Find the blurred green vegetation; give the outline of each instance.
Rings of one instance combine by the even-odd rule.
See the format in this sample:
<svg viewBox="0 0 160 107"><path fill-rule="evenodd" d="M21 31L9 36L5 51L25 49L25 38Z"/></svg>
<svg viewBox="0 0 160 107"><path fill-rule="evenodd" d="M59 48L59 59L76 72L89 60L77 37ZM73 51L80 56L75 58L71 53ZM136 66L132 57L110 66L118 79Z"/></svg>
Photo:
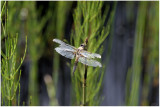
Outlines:
<svg viewBox="0 0 160 107"><path fill-rule="evenodd" d="M66 23L65 15L67 15L70 8L72 4L72 2L55 2L49 3L49 8L47 12L48 13L45 13L44 17L39 18L41 15L41 11L44 9L41 7L37 10L35 1L27 1L21 2L23 1L18 2L14 1L9 1L8 3L7 1L7 6L9 15L8 18L7 29L9 29L9 33L12 34L18 33L20 34L19 38L16 38L20 41L18 43L23 42L25 34L26 35L28 35L28 49L27 54L29 59L31 63L30 67L29 80L29 99L30 105L39 105L38 83L38 61L44 54L47 55L52 56L54 48L52 44L53 42L52 43L53 38L61 38L61 40L64 36L64 31L65 21ZM58 78L57 70L59 65L59 55L55 52L54 51L55 56L54 59L55 63L53 72L54 71L55 71L53 77L55 86L52 86L55 88L57 81ZM46 45L46 41L48 43L52 46L52 51L48 50L46 54L44 49ZM45 32L43 32L44 26L45 28ZM25 106L27 102L23 102ZM44 25L48 23L47 27ZM22 48L18 48L20 54L20 49ZM61 11L63 10L63 16ZM1 39L2 41L3 39L3 35ZM4 4L3 1L2 4ZM52 105L54 105L53 102ZM57 90L52 90L55 91Z"/></svg>
<svg viewBox="0 0 160 107"><path fill-rule="evenodd" d="M23 65L23 61L30 61L29 74L29 87L28 100L29 104L23 101L23 105L29 105L33 106L40 105L38 78L38 71L39 73L38 62L42 56L53 60L53 74L52 78L48 75L44 77L45 82L49 96L51 106L59 105L56 95L58 82L58 77L60 70L61 60L60 56L54 49L56 45L52 42L53 38L57 38L70 44L76 47L79 47L81 43L84 43L85 39L88 38L87 51L94 53L102 54L105 48L102 44L109 34L109 33L113 33L115 29L112 26L114 22L114 18L117 2L113 2L113 7L110 11L110 5L103 1L76 1L76 8L72 8L75 2L71 1L56 1L48 2L46 10L44 6L37 7L37 1L1 1L1 77L1 105L20 105L20 85L26 85L24 84L19 84L21 73L20 67ZM138 3L136 23L132 66L128 69L126 80L126 91L125 101L126 105L149 105L148 97L151 86L155 87L159 86L159 48L159 1L142 1ZM71 100L71 105L77 105L75 106L84 105L93 106L100 105L104 97L101 93L102 89L102 83L107 64L103 64L101 68L87 67L87 75L85 91L85 97L84 94L84 87L82 87L84 80L85 66L79 62L74 77L72 74L72 69L74 64L74 60L71 60L71 64L69 66L71 70L72 87ZM126 6L127 11L127 20L133 20L134 18L132 12L134 8L132 7L136 4L133 0L132 2L126 2L133 5ZM73 17L73 23L71 29L71 35L66 35L67 17L71 13ZM144 74L143 84L141 84L142 74ZM142 88L142 96L140 93L140 88ZM109 60L109 55L105 55L108 56L105 60ZM69 42L66 37L70 37ZM139 99L141 95L142 99Z"/></svg>
<svg viewBox="0 0 160 107"><path fill-rule="evenodd" d="M138 106L139 96L140 79L142 70L142 65L141 67L142 58L141 60L142 54L143 40L144 34L146 13L147 6L147 2L140 2L139 5L138 10L139 10L137 14L136 29L135 36L134 45L134 49L132 66L131 70L132 74L132 80L131 87L135 87L133 88L131 88L131 92L129 100L129 105L131 106L136 105L134 106Z"/></svg>
<svg viewBox="0 0 160 107"><path fill-rule="evenodd" d="M144 76L143 94L142 92L143 97L142 100L141 105L149 105L148 98L147 99L149 92L149 88L153 83L153 87L158 87L159 85L159 35L159 12L158 7L159 7L158 3L160 2L156 1L158 2L149 2L147 11L148 11L147 17L146 18L146 22L147 20L145 31L146 29L144 40L144 47L143 51L145 52L144 55L145 68L144 69L146 70L146 74Z"/></svg>
<svg viewBox="0 0 160 107"><path fill-rule="evenodd" d="M56 10L56 14L55 21L56 19L55 23L56 21L55 26L56 26L55 29L56 30L55 37L60 39L62 40L64 38L65 34L65 28L67 19L65 18L68 14L70 10L72 5L72 1L68 2L64 1L59 1L58 3L57 1L57 6L55 10ZM54 72L53 76L54 80L54 82L57 86L58 75L58 72L60 69L59 70L60 66L60 61L59 63L60 59L59 55L55 50L54 52L54 60L53 58L54 62L53 68ZM51 26L53 26L52 24Z"/></svg>
<svg viewBox="0 0 160 107"><path fill-rule="evenodd" d="M145 105L149 106L148 98L149 96L149 91L152 83L153 85L155 81L156 86L158 86L159 82L158 83L159 76L158 78L159 73L158 71L159 69L158 64L159 64L158 60L159 56L158 52L159 48L158 49L159 37L159 20L158 22L159 16L159 11L158 9L159 5L157 0L157 2L147 1L146 2L142 1L138 4L138 8L136 28L135 34L134 47L133 60L131 70L130 68L127 75L126 86L126 104L132 106L136 106L140 105L144 106ZM144 83L142 86L142 98L141 102L139 102L141 94L140 93L141 84L142 72L145 71L144 78ZM134 4L134 2L131 3ZM131 83L130 81L131 79ZM130 92L129 90L130 88Z"/></svg>

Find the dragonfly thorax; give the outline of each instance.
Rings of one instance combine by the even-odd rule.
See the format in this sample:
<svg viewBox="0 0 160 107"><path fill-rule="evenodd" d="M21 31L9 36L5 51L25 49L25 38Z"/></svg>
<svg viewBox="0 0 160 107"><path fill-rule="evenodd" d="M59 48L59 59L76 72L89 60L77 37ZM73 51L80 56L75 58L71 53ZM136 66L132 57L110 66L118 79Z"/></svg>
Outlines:
<svg viewBox="0 0 160 107"><path fill-rule="evenodd" d="M79 47L77 50L76 54L79 55L80 55L81 51L85 50L82 48L84 47Z"/></svg>
<svg viewBox="0 0 160 107"><path fill-rule="evenodd" d="M84 50L84 48L80 46L78 49L79 50Z"/></svg>

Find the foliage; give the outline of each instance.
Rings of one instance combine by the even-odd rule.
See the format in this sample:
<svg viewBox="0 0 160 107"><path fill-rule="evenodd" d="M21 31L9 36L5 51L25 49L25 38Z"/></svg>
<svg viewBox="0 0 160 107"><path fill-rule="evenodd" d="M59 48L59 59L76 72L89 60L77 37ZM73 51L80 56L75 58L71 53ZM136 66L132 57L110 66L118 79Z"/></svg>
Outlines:
<svg viewBox="0 0 160 107"><path fill-rule="evenodd" d="M157 71L158 59L158 24L157 22L158 18L158 14L159 12L157 8L156 7L158 3L159 2L150 2L146 1L148 2L139 2L138 7L137 19L135 36L134 45L133 59L132 66L128 71L126 82L126 104L132 106L145 105L149 105L148 98L146 97L149 97L149 90L152 83L152 78L154 77L156 80L157 78L153 76ZM141 83L142 81L142 72L145 71L143 85ZM139 99L141 95L140 92L141 92L141 88L142 90L142 101ZM130 82L131 79L131 84ZM142 85L142 89L141 86Z"/></svg>
<svg viewBox="0 0 160 107"><path fill-rule="evenodd" d="M99 1L94 2L86 1L88 2L83 1L79 1L73 15L74 19L74 28L72 32L71 39L71 44L73 40L73 42L75 47L79 47L81 43L83 43L88 36L88 40L87 51L94 53L97 53L102 54L103 50L103 48L102 44L108 35L110 30L110 28L112 21L114 9L112 10L111 14L108 13L109 9L109 5L107 5L104 11L104 14L102 14L102 9L104 1L103 3L102 1L98 2ZM101 98L99 95L103 78L104 70L104 65L102 68L96 67L98 68L88 67L87 70L88 74L87 75L87 79L86 96L86 102L88 102L84 105L99 105ZM83 93L82 90L82 85L84 77L84 72L85 68L83 64L79 63L77 67L77 69L74 75L72 75L72 79L74 91L73 95L74 95L73 101L73 105L80 105L82 102L83 96L82 98ZM109 17L108 22L106 26L104 26L105 20L108 14L109 14ZM71 70L72 72L73 64L73 60L72 63Z"/></svg>
<svg viewBox="0 0 160 107"><path fill-rule="evenodd" d="M143 40L144 32L145 22L146 12L147 2L141 2L139 5L139 9L137 19L137 24L136 28L134 48L133 59L132 70L131 68L132 72L132 83L131 87L135 87L133 88L131 88L131 92L130 96L129 105L135 105L137 106L138 104L139 96L138 92L139 94L139 88L138 88L140 84L140 78L142 69L141 64L142 50L143 44Z"/></svg>
<svg viewBox="0 0 160 107"><path fill-rule="evenodd" d="M82 42L83 44L85 40L88 37L87 52L102 54L105 48L103 43L109 34L117 31L116 28L111 28L117 2L89 1L80 1L74 2L62 1L46 2L42 2L42 7L36 7L41 2L34 1L2 1L1 12L1 54L1 101L2 105L20 105L20 87L27 84L20 84L21 71L20 69L24 62L28 61L29 66L28 70L29 78L29 89L28 87L29 92L27 96L21 96L24 97L28 97L28 101L29 102L23 102L23 105L28 105L28 103L31 105L40 105L39 99L38 84L39 68L38 64L41 60L42 57L49 58L53 63L53 75L46 75L46 71L43 77L50 102L48 103L51 105L59 105L56 96L58 91L57 84L60 76L59 71L65 69L59 67L66 58L62 59L56 51L54 51L55 45L52 40L56 38L60 39L66 42L70 37L70 44L78 48ZM159 15L159 1L136 2L132 1L126 8L126 16L130 23L132 23L135 17L137 17L134 45L132 64L127 73L126 81L126 97L125 95L126 105L150 105L149 98L152 90L151 89L159 86L158 76L159 72L159 59L158 61L159 53L158 45L159 41L159 25L158 21ZM108 40L110 45L107 50L106 59L102 58L104 61L102 68L87 67L87 79L86 77L87 87L83 87L85 71L85 65L78 63L76 71L71 77L72 81L71 96L72 97L71 101L72 105L89 105L95 106L100 104L104 96L101 94L103 77L105 73L104 71L108 67L106 63L110 57L109 52L112 42L111 38ZM67 26L69 20L72 26L71 36L65 33L70 33L70 27ZM72 75L72 69L75 61L73 59L70 66ZM73 24L72 21L68 15L73 14ZM133 10L137 12L137 16L132 15ZM110 7L109 3L113 3L113 7ZM97 60L102 63L101 59L95 59Z"/></svg>
<svg viewBox="0 0 160 107"><path fill-rule="evenodd" d="M39 104L38 89L38 61L42 54L44 50L44 43L45 41L41 38L42 32L41 32L44 25L47 19L46 17L41 19L42 20L38 20L38 13L36 9L36 3L34 2L30 3L30 1L24 1L26 2L22 2L23 8L21 9L26 9L27 13L25 14L27 14L26 28L26 32L29 36L29 53L31 62L29 78L29 96L32 97L32 101L31 105L37 105ZM38 51L38 55L37 53Z"/></svg>
<svg viewBox="0 0 160 107"><path fill-rule="evenodd" d="M144 40L144 47L143 51L145 52L144 55L144 63L145 61L144 69L146 70L146 74L144 76L144 81L142 95L142 100L141 105L149 105L149 101L148 100L150 87L153 83L153 87L158 87L159 83L159 76L158 78L159 72L159 51L158 53L159 49L158 45L159 41L159 20L159 11L158 9L159 5L158 1L154 2L150 1L148 4L148 10L147 8L148 13L146 19L147 23L145 29L146 30Z"/></svg>
<svg viewBox="0 0 160 107"><path fill-rule="evenodd" d="M2 27L2 36L1 40L5 42L2 44L2 48L3 47L1 51L2 58L1 65L2 63L1 73L2 77L1 82L2 99L2 105L7 105L11 106L16 104L11 104L15 102L16 90L17 92L18 87L20 88L20 82L19 84L21 73L21 72L20 68L24 60L26 54L27 46L27 35L26 38L26 44L23 57L20 60L20 61L19 65L17 59L19 59L19 57L17 57L17 46L18 34L17 34L14 36L13 34L9 34L8 30L8 10L6 4L8 3L4 2L1 13L2 13L1 19L2 21L1 25ZM17 96L20 97L20 93L18 93ZM3 16L5 16L5 19L2 19ZM18 101L18 106L19 104L19 99ZM5 52L2 51L4 50ZM19 72L19 77L18 75ZM4 24L3 22L4 20ZM18 90L20 91L20 89Z"/></svg>
<svg viewBox="0 0 160 107"><path fill-rule="evenodd" d="M67 20L65 17L67 16L69 11L70 11L72 4L71 0L70 2L64 1L59 1L55 4L57 4L56 7L55 12L56 10L56 18L54 18L54 19L56 23L54 25L56 26L55 29L55 38L63 39L65 35L65 28ZM60 59L59 55L55 50L54 53L54 60L53 58L54 63L53 68L54 72L53 72L54 74L53 75L54 83L57 84L58 80L58 73L60 65ZM52 26L53 26L53 25L49 25Z"/></svg>

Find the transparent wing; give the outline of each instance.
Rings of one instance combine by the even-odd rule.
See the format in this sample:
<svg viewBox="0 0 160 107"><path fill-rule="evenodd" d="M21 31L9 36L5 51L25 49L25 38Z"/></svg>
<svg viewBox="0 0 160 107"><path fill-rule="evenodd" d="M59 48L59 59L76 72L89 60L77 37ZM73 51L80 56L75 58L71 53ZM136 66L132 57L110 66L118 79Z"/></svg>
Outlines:
<svg viewBox="0 0 160 107"><path fill-rule="evenodd" d="M62 41L58 39L53 39L53 41L59 44L60 44L61 47L64 47L73 51L77 49L76 48L70 45L65 43Z"/></svg>
<svg viewBox="0 0 160 107"><path fill-rule="evenodd" d="M66 44L62 41L58 39L53 39L53 41L62 45Z"/></svg>
<svg viewBox="0 0 160 107"><path fill-rule="evenodd" d="M88 51L83 50L82 52L81 50L81 55L85 56L83 57L92 58L101 58L101 55L99 54L87 52Z"/></svg>
<svg viewBox="0 0 160 107"><path fill-rule="evenodd" d="M65 47L60 47L62 46L55 48L56 51L63 56L69 58L69 59L73 59L75 55L75 50L72 50Z"/></svg>
<svg viewBox="0 0 160 107"><path fill-rule="evenodd" d="M97 66L102 67L101 63L95 60L86 58L84 57L79 57L78 61L86 65L90 66L97 67Z"/></svg>

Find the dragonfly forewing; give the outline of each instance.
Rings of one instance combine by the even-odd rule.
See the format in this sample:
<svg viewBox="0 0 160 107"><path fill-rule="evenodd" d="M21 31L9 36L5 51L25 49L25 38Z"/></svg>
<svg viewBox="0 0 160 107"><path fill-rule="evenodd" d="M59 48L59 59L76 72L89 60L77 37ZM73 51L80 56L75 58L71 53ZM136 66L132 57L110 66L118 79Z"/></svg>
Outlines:
<svg viewBox="0 0 160 107"><path fill-rule="evenodd" d="M53 39L53 41L62 45L63 45L67 44L62 41L58 39Z"/></svg>
<svg viewBox="0 0 160 107"><path fill-rule="evenodd" d="M72 50L76 50L78 48L75 48L75 47L65 43L62 41L58 39L53 39L53 41L59 44L60 44L61 48L62 47L68 48Z"/></svg>

